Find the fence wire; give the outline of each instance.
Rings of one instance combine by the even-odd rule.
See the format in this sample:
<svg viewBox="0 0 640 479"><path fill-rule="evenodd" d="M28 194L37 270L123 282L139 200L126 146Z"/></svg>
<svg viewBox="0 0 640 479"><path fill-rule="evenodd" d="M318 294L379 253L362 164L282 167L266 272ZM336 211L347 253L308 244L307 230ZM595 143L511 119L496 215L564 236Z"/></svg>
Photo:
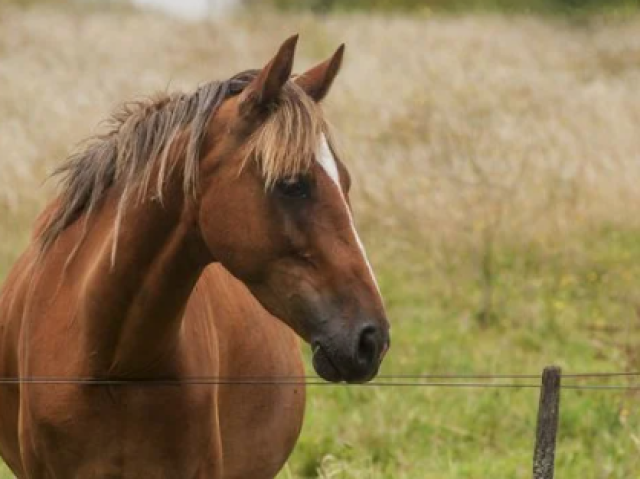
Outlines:
<svg viewBox="0 0 640 479"><path fill-rule="evenodd" d="M178 378L101 378L79 377L0 377L0 386L39 385L68 385L121 387L126 386L204 386L211 385L234 386L309 386L332 387L387 387L458 388L523 389L538 389L542 386L538 383L516 381L540 379L541 375L527 374L401 374L391 375L377 375L376 380L365 383L326 382L317 376L278 376L260 377L256 376L234 377L203 376ZM581 384L574 381L596 378L601 379L627 377L640 377L640 372L633 371L629 372L595 372L562 374L561 378L573 380L570 384L562 384L562 390L595 390L640 391L640 384ZM500 382L508 379L513 382Z"/></svg>

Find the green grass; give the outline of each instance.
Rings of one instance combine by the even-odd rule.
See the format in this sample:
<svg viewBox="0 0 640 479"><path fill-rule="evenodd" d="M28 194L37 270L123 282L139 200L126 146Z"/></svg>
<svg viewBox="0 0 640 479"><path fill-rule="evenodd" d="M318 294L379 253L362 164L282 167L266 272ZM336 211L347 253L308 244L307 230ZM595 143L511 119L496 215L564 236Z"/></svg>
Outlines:
<svg viewBox="0 0 640 479"><path fill-rule="evenodd" d="M6 466L1 463L0 464L0 479L9 479L14 477L10 472Z"/></svg>
<svg viewBox="0 0 640 479"><path fill-rule="evenodd" d="M446 274L414 267L420 263L420 252L379 264L379 277L393 323L393 345L381 373L494 373L539 373L545 365L558 364L567 372L638 370L640 363L636 285L640 284L640 231L601 231L589 239L579 257L562 254L551 256L534 249L500 250L497 257L493 323L483 327L476 319L482 291L470 268L461 267ZM498 390L494 389L321 387L310 391L304 432L288 468L280 477L399 478L530 478L538 399L538 390ZM631 478L640 470L640 418L636 413L639 395L621 392L565 390L562 395L561 416L557 460L557 477L584 477Z"/></svg>

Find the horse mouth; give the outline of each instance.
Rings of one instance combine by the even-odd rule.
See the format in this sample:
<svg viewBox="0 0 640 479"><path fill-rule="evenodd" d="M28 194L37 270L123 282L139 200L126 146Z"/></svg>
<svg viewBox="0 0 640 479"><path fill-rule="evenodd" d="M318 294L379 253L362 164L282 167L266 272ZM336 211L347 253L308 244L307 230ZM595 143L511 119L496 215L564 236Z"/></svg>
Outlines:
<svg viewBox="0 0 640 479"><path fill-rule="evenodd" d="M330 382L339 382L343 380L343 375L320 344L316 343L313 345L312 362L313 366L317 374L323 379Z"/></svg>

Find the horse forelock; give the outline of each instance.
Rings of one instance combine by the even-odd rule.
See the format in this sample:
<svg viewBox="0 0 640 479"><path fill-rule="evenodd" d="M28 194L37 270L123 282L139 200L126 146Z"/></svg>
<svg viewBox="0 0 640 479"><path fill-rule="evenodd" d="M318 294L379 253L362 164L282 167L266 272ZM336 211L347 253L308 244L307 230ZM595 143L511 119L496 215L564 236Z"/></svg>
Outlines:
<svg viewBox="0 0 640 479"><path fill-rule="evenodd" d="M328 129L319 106L293 82L289 81L284 85L283 90L279 103L263 124L255 131L248 143L248 153L245 159L245 163L251 161L257 162L265 182L265 187L270 188L279 179L296 176L309 170L313 164L319 144L324 135L328 135Z"/></svg>
<svg viewBox="0 0 640 479"><path fill-rule="evenodd" d="M67 227L83 215L90 216L111 186L118 185L123 189L118 201L115 229L118 229L124 213L131 202L142 202L151 192L162 201L164 184L176 165L174 158L181 155L184 195L195 195L197 189L200 152L210 120L226 98L239 94L257 73L254 69L238 74L226 81L205 84L192 93L161 94L148 98L123 104L103 123L107 131L83 141L51 176L60 178L61 191L57 207L37 234L42 251L46 251ZM239 167L245 166L248 161L256 161L268 188L279 179L309 170L322 135L328 133L319 107L293 82L289 80L285 85L277 105L248 140L245 159ZM175 142L177 136L185 134L187 141Z"/></svg>

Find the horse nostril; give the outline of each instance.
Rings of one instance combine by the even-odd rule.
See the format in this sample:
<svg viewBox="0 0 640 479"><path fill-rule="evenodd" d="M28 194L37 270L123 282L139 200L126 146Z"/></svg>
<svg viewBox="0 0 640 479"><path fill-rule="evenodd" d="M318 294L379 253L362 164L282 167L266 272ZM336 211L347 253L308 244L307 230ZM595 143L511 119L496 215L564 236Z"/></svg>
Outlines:
<svg viewBox="0 0 640 479"><path fill-rule="evenodd" d="M377 339L378 335L378 331L376 327L372 325L367 325L361 331L358 343L357 355L358 361L362 364L367 365L371 364L377 360L379 353L379 347Z"/></svg>

